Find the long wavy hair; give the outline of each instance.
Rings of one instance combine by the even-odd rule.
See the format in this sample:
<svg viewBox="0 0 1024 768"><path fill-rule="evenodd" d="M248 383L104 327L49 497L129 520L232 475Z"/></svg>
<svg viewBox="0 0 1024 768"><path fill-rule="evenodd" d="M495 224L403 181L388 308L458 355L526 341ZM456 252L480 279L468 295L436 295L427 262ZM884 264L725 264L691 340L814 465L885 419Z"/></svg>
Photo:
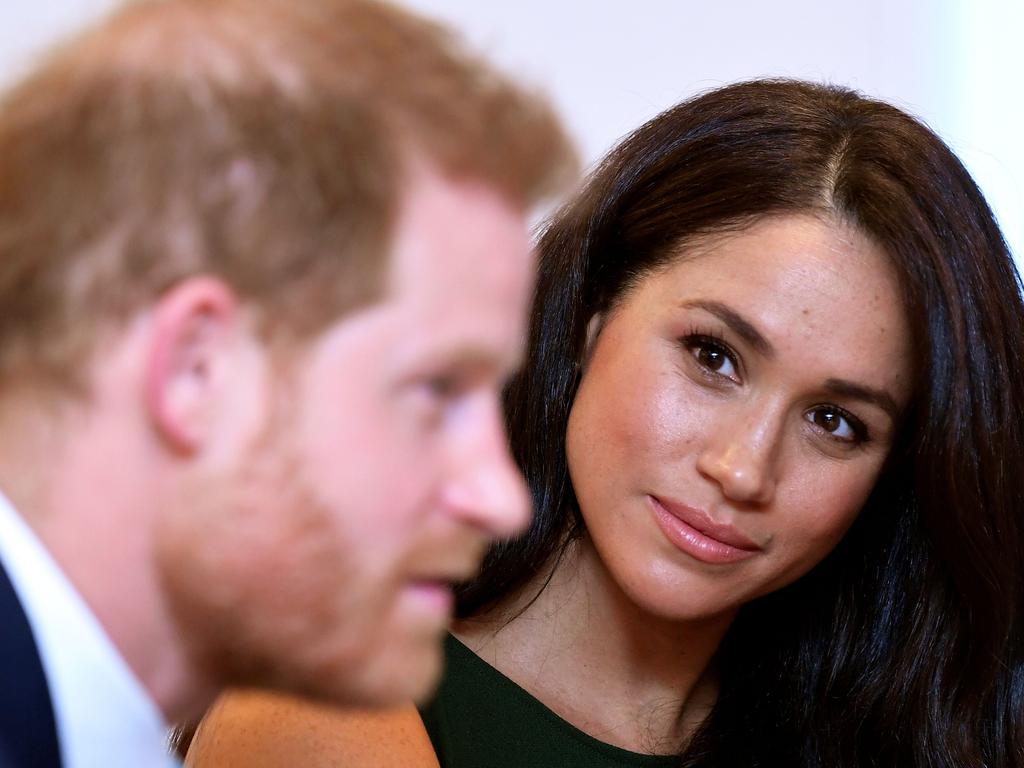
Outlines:
<svg viewBox="0 0 1024 768"><path fill-rule="evenodd" d="M588 321L653 269L673 259L691 237L747 226L760 218L798 213L830 214L852 224L884 250L896 270L913 336L915 387L900 437L858 520L832 554L796 583L744 606L719 649L720 697L681 757L684 766L1024 766L1024 315L1020 279L989 207L962 164L934 133L901 110L842 88L789 80L761 80L716 89L662 113L625 139L593 173L582 193L555 216L540 239L541 265L525 366L506 394L512 448L532 490L537 518L526 535L491 550L481 576L460 591L460 615L478 614L550 570L584 528L568 475L564 442L569 412L576 392Z"/></svg>

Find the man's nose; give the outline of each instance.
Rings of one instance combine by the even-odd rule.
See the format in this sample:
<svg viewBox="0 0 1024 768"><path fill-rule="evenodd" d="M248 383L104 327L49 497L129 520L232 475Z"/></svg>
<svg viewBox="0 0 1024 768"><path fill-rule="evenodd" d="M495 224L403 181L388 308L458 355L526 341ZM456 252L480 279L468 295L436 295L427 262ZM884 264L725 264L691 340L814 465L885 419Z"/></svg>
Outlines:
<svg viewBox="0 0 1024 768"><path fill-rule="evenodd" d="M445 489L445 503L463 519L484 531L493 538L509 538L525 530L531 519L531 501L525 482L509 451L507 438L496 397L494 404L486 408L472 429L473 439L469 441L459 460Z"/></svg>

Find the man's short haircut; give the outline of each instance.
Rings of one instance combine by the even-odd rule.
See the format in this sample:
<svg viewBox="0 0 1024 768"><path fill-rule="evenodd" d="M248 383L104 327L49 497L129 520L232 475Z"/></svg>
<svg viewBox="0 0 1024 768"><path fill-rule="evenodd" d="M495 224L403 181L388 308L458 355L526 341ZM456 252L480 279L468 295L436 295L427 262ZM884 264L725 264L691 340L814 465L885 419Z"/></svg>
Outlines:
<svg viewBox="0 0 1024 768"><path fill-rule="evenodd" d="M453 179L480 180L524 208L545 198L576 172L572 147L547 101L516 86L460 47L447 30L400 9L370 0L145 0L128 5L52 54L34 74L7 93L0 108L0 385L18 374L74 387L103 333L116 329L172 285L194 273L219 275L256 309L262 332L300 338L316 332L342 313L380 296L387 271L389 240L410 164L423 161Z"/></svg>

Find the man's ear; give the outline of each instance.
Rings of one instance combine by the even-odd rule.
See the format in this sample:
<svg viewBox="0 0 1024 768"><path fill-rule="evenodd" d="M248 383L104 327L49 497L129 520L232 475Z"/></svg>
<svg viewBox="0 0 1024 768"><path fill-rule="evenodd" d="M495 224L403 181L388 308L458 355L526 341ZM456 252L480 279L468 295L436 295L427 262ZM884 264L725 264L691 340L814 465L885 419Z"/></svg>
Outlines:
<svg viewBox="0 0 1024 768"><path fill-rule="evenodd" d="M163 294L155 307L145 371L145 401L151 422L158 433L173 449L183 454L191 454L202 448L217 413L218 399L223 396L224 378L241 320L239 302L233 290L221 280L210 276L199 276L184 280Z"/></svg>

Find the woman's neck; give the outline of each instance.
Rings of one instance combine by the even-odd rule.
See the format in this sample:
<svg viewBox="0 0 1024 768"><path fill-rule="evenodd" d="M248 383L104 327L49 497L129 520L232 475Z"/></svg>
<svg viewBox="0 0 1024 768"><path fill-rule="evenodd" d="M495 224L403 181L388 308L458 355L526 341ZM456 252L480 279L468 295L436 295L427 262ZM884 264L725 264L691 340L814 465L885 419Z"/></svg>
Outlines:
<svg viewBox="0 0 1024 768"><path fill-rule="evenodd" d="M483 616L458 622L453 632L477 654L576 727L605 742L637 752L670 754L680 751L713 705L717 692L717 680L711 662L734 614L693 622L668 621L642 611L611 578L586 537L573 545L556 567L547 586L537 594L548 574L543 574Z"/></svg>

